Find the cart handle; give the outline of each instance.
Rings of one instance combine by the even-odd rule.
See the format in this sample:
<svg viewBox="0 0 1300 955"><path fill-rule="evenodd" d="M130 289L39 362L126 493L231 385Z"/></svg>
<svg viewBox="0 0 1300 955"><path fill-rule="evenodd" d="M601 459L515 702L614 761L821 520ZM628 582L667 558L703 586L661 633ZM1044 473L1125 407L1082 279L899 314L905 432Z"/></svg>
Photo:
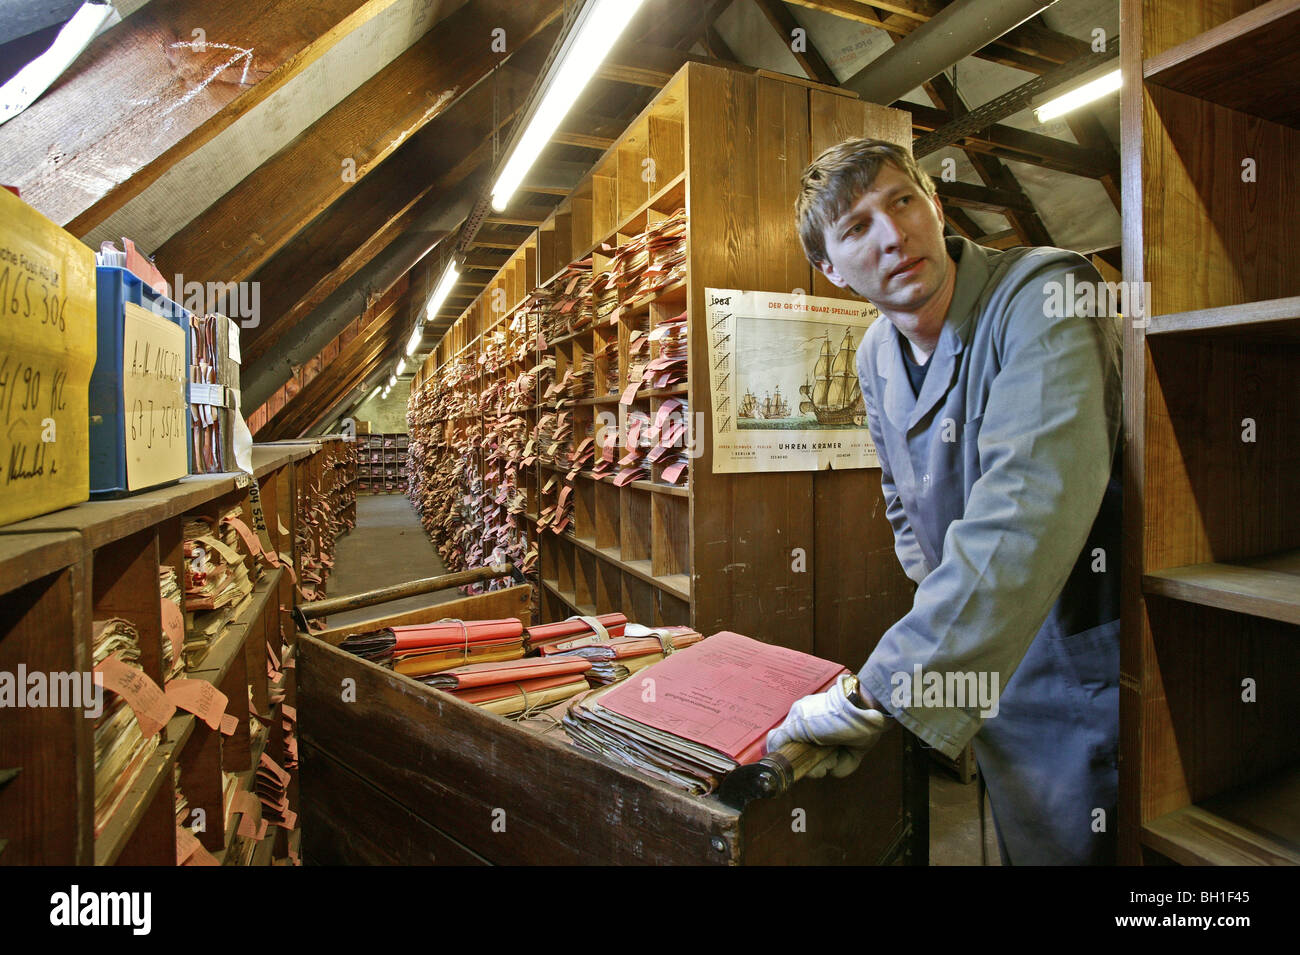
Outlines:
<svg viewBox="0 0 1300 955"><path fill-rule="evenodd" d="M513 563L505 562L448 574L409 581L383 588L295 605L293 615L300 629L307 631L307 621L332 614L365 608L395 600L507 576L511 576L519 585L527 582L523 575Z"/></svg>

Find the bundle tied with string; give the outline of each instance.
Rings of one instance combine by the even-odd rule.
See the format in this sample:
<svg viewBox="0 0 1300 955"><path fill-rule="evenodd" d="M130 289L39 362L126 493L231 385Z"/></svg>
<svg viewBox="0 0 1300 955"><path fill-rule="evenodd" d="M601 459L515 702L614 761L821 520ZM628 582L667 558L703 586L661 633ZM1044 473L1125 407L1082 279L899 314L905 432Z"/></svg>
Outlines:
<svg viewBox="0 0 1300 955"><path fill-rule="evenodd" d="M466 664L515 660L524 656L524 630L519 618L471 621L445 618L434 623L391 627L349 636L340 643L340 648L409 676L420 677Z"/></svg>

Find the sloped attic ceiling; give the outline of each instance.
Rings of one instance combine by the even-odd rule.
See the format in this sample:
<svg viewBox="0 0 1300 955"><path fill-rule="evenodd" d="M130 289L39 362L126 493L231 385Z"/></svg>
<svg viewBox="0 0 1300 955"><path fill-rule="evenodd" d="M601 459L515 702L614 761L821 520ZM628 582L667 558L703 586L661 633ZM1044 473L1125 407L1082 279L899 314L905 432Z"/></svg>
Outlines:
<svg viewBox="0 0 1300 955"><path fill-rule="evenodd" d="M244 284L245 306L257 291L257 316L243 330L245 409L260 441L301 435L334 422L392 370L447 255L562 27L565 0L288 0L259 4L197 0L117 0L123 21L97 38L36 104L0 127L0 182L18 186L25 199L90 244L127 235L152 256L170 281ZM684 61L705 58L839 85L951 4L937 0L649 0L559 131L510 210L482 226L459 285L424 342L428 348ZM1117 95L1044 127L1024 108L921 158L938 181L952 229L991 246L1050 243L1112 258L1119 244ZM1114 41L1119 29L1117 0L1062 0L891 104L911 111L918 138L1088 50L1097 30ZM9 0L4 7L0 58L31 55L77 6L48 0Z"/></svg>

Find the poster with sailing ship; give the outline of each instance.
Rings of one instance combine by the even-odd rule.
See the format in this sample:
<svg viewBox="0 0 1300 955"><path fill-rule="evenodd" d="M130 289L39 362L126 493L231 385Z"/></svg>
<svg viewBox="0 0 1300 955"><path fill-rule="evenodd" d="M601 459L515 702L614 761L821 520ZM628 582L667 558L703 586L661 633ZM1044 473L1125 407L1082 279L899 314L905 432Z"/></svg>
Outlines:
<svg viewBox="0 0 1300 955"><path fill-rule="evenodd" d="M867 329L880 313L870 303L805 295L706 288L706 299L712 411L713 470L716 474L879 467L856 374L856 349Z"/></svg>

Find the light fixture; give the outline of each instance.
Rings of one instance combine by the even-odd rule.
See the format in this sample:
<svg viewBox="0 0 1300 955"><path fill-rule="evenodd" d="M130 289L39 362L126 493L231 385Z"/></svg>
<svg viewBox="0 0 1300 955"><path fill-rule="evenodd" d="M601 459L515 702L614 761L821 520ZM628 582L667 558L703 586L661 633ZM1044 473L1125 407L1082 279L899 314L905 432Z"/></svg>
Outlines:
<svg viewBox="0 0 1300 955"><path fill-rule="evenodd" d="M460 273L454 260L449 263L434 292L426 306L426 321L432 322L453 288Z"/></svg>
<svg viewBox="0 0 1300 955"><path fill-rule="evenodd" d="M526 174L641 5L642 0L589 0L577 14L542 84L542 92L522 134L515 144L492 190L492 207L502 212Z"/></svg>
<svg viewBox="0 0 1300 955"><path fill-rule="evenodd" d="M371 393L366 400L373 400L382 390L383 386L381 385L376 387Z"/></svg>
<svg viewBox="0 0 1300 955"><path fill-rule="evenodd" d="M406 360L402 357L397 365L395 374L398 376L402 375L406 367Z"/></svg>
<svg viewBox="0 0 1300 955"><path fill-rule="evenodd" d="M390 377L388 384L388 388L391 389L395 385L398 377L394 375Z"/></svg>
<svg viewBox="0 0 1300 955"><path fill-rule="evenodd" d="M405 351L406 356L412 356L419 346L423 336L423 324L417 324L407 344Z"/></svg>
<svg viewBox="0 0 1300 955"><path fill-rule="evenodd" d="M1040 123L1049 121L1098 99L1119 89L1121 85L1121 70L1108 61L1096 68L1082 74L1070 83L1071 88L1063 93L1053 91L1032 101L1036 118Z"/></svg>

